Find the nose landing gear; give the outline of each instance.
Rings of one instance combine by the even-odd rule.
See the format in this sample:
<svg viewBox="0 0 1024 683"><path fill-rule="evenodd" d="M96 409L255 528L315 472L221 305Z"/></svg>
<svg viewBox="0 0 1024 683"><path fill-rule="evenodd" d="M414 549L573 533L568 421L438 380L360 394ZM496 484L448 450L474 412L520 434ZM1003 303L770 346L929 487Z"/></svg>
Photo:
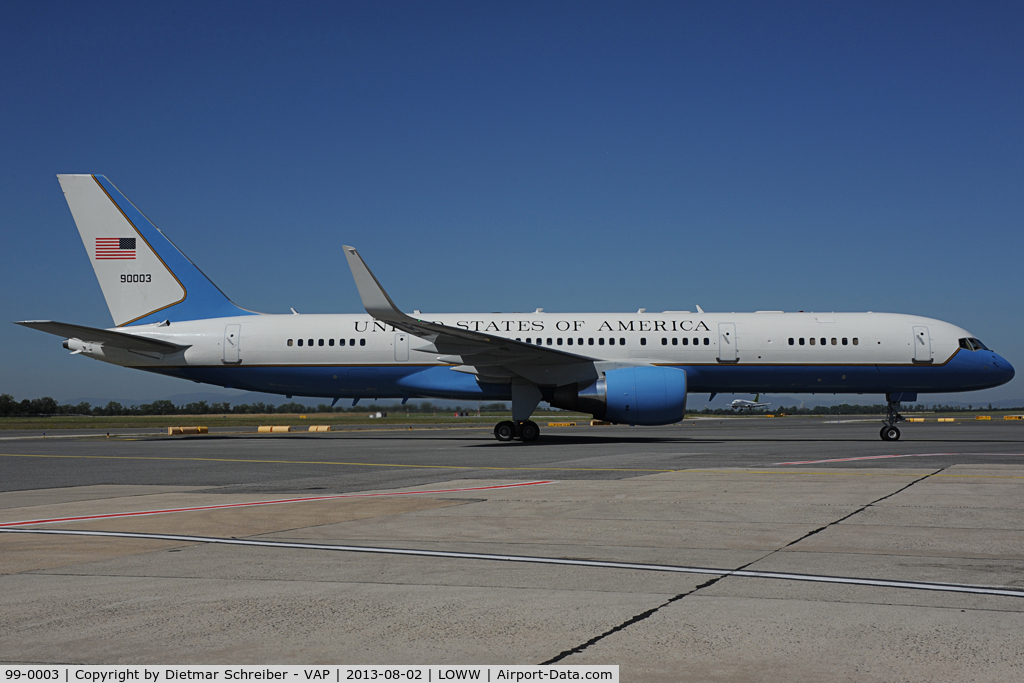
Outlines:
<svg viewBox="0 0 1024 683"><path fill-rule="evenodd" d="M897 441L900 437L900 430L894 426L883 426L880 433L882 440L889 441Z"/></svg>
<svg viewBox="0 0 1024 683"><path fill-rule="evenodd" d="M533 421L528 420L518 422L504 421L497 424L494 429L494 434L497 440L504 442L508 442L517 439L526 442L536 441L540 434L539 426Z"/></svg>
<svg viewBox="0 0 1024 683"><path fill-rule="evenodd" d="M887 412L883 427L880 432L881 439L885 441L897 441L900 437L900 431L896 426L897 423L904 420L903 416L899 414L900 400L891 400L887 394Z"/></svg>

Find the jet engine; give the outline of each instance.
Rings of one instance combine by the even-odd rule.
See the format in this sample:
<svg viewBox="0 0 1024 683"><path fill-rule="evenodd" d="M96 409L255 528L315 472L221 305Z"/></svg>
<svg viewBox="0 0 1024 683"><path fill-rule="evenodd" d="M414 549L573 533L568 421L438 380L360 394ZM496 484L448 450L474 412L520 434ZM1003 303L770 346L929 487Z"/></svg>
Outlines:
<svg viewBox="0 0 1024 683"><path fill-rule="evenodd" d="M589 384L580 383L556 388L550 404L555 407L591 413L595 418L612 422L636 425L660 425L674 423L683 419L686 402L686 373L682 369L644 366L617 369L606 372L603 377Z"/></svg>

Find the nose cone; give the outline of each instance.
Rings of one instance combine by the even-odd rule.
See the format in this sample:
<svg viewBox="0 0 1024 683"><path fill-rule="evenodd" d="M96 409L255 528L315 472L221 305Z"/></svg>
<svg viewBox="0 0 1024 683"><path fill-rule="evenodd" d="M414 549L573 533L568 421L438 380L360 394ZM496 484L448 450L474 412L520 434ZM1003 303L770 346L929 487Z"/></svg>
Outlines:
<svg viewBox="0 0 1024 683"><path fill-rule="evenodd" d="M1010 381L1015 375L1015 371L1012 365L1007 361L996 353L992 353L992 357L991 364L989 368L989 372L994 374L999 384L1004 384Z"/></svg>

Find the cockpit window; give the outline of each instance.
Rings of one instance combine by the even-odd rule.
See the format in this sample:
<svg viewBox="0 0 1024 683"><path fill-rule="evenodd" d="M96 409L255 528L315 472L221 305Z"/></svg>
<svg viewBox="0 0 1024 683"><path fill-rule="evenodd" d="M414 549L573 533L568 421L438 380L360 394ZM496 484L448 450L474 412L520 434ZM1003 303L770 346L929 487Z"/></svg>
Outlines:
<svg viewBox="0 0 1024 683"><path fill-rule="evenodd" d="M989 350L981 341L975 338L961 338L959 341L960 348L973 351L982 350Z"/></svg>

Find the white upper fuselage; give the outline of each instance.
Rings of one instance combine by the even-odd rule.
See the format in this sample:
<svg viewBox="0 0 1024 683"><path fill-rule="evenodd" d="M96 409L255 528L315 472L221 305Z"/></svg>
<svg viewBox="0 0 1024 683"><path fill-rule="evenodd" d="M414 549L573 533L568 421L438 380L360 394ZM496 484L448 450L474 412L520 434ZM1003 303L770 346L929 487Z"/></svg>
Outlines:
<svg viewBox="0 0 1024 683"><path fill-rule="evenodd" d="M627 364L714 365L911 365L915 360L943 364L958 350L959 339L971 336L965 329L939 320L909 315L881 313L729 313L547 313L421 314L416 317L450 326L546 346L593 360ZM419 365L458 365L449 357L442 357L426 342L364 315L313 314L309 315L258 315L122 327L116 330L190 346L183 353L160 357L93 345L83 353L121 365L138 367L176 365L200 366ZM238 360L225 357L225 329L230 325L239 325ZM914 327L927 327L929 347L926 360L915 347ZM722 325L736 325L731 337ZM735 355L727 348L730 338L735 346Z"/></svg>

